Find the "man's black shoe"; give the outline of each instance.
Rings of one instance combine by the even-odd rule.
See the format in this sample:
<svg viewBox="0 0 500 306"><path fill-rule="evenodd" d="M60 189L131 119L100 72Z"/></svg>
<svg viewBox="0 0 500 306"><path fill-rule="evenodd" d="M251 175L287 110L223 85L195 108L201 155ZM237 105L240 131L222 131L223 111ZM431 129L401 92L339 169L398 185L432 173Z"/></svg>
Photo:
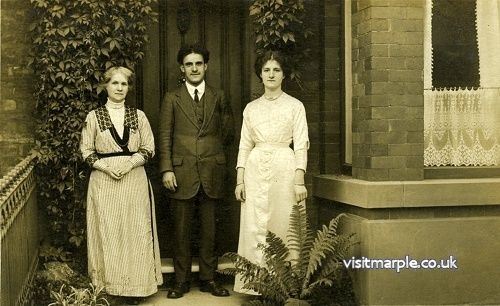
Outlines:
<svg viewBox="0 0 500 306"><path fill-rule="evenodd" d="M177 299L183 297L184 293L190 292L189 291L190 289L188 284L186 283L176 283L173 288L170 289L167 295L167 298L173 299Z"/></svg>
<svg viewBox="0 0 500 306"><path fill-rule="evenodd" d="M213 295L218 297L222 297L229 296L229 291L218 284L214 281L213 280L209 281L200 281L200 291L205 292L209 292Z"/></svg>

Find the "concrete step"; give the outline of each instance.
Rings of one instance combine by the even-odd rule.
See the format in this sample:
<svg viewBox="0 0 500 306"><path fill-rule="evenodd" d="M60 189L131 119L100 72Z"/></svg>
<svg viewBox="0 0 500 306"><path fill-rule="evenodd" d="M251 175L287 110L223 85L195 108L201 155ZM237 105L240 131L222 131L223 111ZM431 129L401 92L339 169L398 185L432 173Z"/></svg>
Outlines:
<svg viewBox="0 0 500 306"><path fill-rule="evenodd" d="M161 272L165 274L172 273L174 273L173 260L172 258L162 258L161 261ZM233 263L228 259L219 257L218 262L218 269L233 268L235 268L234 267ZM199 272L199 262L198 258L193 258L192 267L192 272Z"/></svg>

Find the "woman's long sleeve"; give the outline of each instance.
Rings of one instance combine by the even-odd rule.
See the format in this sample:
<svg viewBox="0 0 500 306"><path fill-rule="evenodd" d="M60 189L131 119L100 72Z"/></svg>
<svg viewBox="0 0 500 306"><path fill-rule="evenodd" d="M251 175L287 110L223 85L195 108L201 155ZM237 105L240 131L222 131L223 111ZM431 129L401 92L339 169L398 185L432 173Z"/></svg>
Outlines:
<svg viewBox="0 0 500 306"><path fill-rule="evenodd" d="M132 155L129 160L132 164L134 168L144 165L147 162L154 156L155 150L154 137L149 122L147 118L143 112L138 111L139 123L138 131L140 134L140 146L137 152Z"/></svg>
<svg viewBox="0 0 500 306"><path fill-rule="evenodd" d="M306 115L304 106L301 103L294 115L293 139L295 158L295 169L301 169L306 171L307 167L307 152L309 148L309 144L308 129Z"/></svg>
<svg viewBox="0 0 500 306"><path fill-rule="evenodd" d="M251 137L251 132L250 132L248 119L246 115L246 109L243 113L243 119L241 133L239 148L236 168L245 168L246 162L249 154L255 145L255 144Z"/></svg>
<svg viewBox="0 0 500 306"><path fill-rule="evenodd" d="M84 161L91 166L96 162L99 158L96 153L95 142L96 133L97 129L97 124L96 119L92 112L87 115L84 124L81 135L80 148L81 153Z"/></svg>

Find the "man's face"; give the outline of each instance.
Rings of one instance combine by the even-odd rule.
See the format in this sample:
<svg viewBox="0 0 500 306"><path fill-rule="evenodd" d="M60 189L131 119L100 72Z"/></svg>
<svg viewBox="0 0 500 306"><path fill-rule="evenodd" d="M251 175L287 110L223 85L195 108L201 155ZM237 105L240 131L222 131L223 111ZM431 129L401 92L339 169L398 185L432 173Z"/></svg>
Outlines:
<svg viewBox="0 0 500 306"><path fill-rule="evenodd" d="M183 72L187 82L195 86L201 83L204 79L205 73L207 69L207 64L205 63L201 54L191 53L184 57L183 63L180 67L181 71Z"/></svg>

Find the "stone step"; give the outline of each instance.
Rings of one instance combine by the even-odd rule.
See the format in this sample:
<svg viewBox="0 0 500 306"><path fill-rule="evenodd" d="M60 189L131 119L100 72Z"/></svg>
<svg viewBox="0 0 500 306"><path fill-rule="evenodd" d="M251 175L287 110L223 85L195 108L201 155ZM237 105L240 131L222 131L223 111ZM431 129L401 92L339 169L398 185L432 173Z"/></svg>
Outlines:
<svg viewBox="0 0 500 306"><path fill-rule="evenodd" d="M165 274L168 273L174 273L173 260L172 258L162 258L161 261L161 272ZM227 268L234 268L234 267L233 263L228 259L219 257L218 262L218 268L219 270ZM192 267L192 272L199 272L199 263L198 258L193 258Z"/></svg>

